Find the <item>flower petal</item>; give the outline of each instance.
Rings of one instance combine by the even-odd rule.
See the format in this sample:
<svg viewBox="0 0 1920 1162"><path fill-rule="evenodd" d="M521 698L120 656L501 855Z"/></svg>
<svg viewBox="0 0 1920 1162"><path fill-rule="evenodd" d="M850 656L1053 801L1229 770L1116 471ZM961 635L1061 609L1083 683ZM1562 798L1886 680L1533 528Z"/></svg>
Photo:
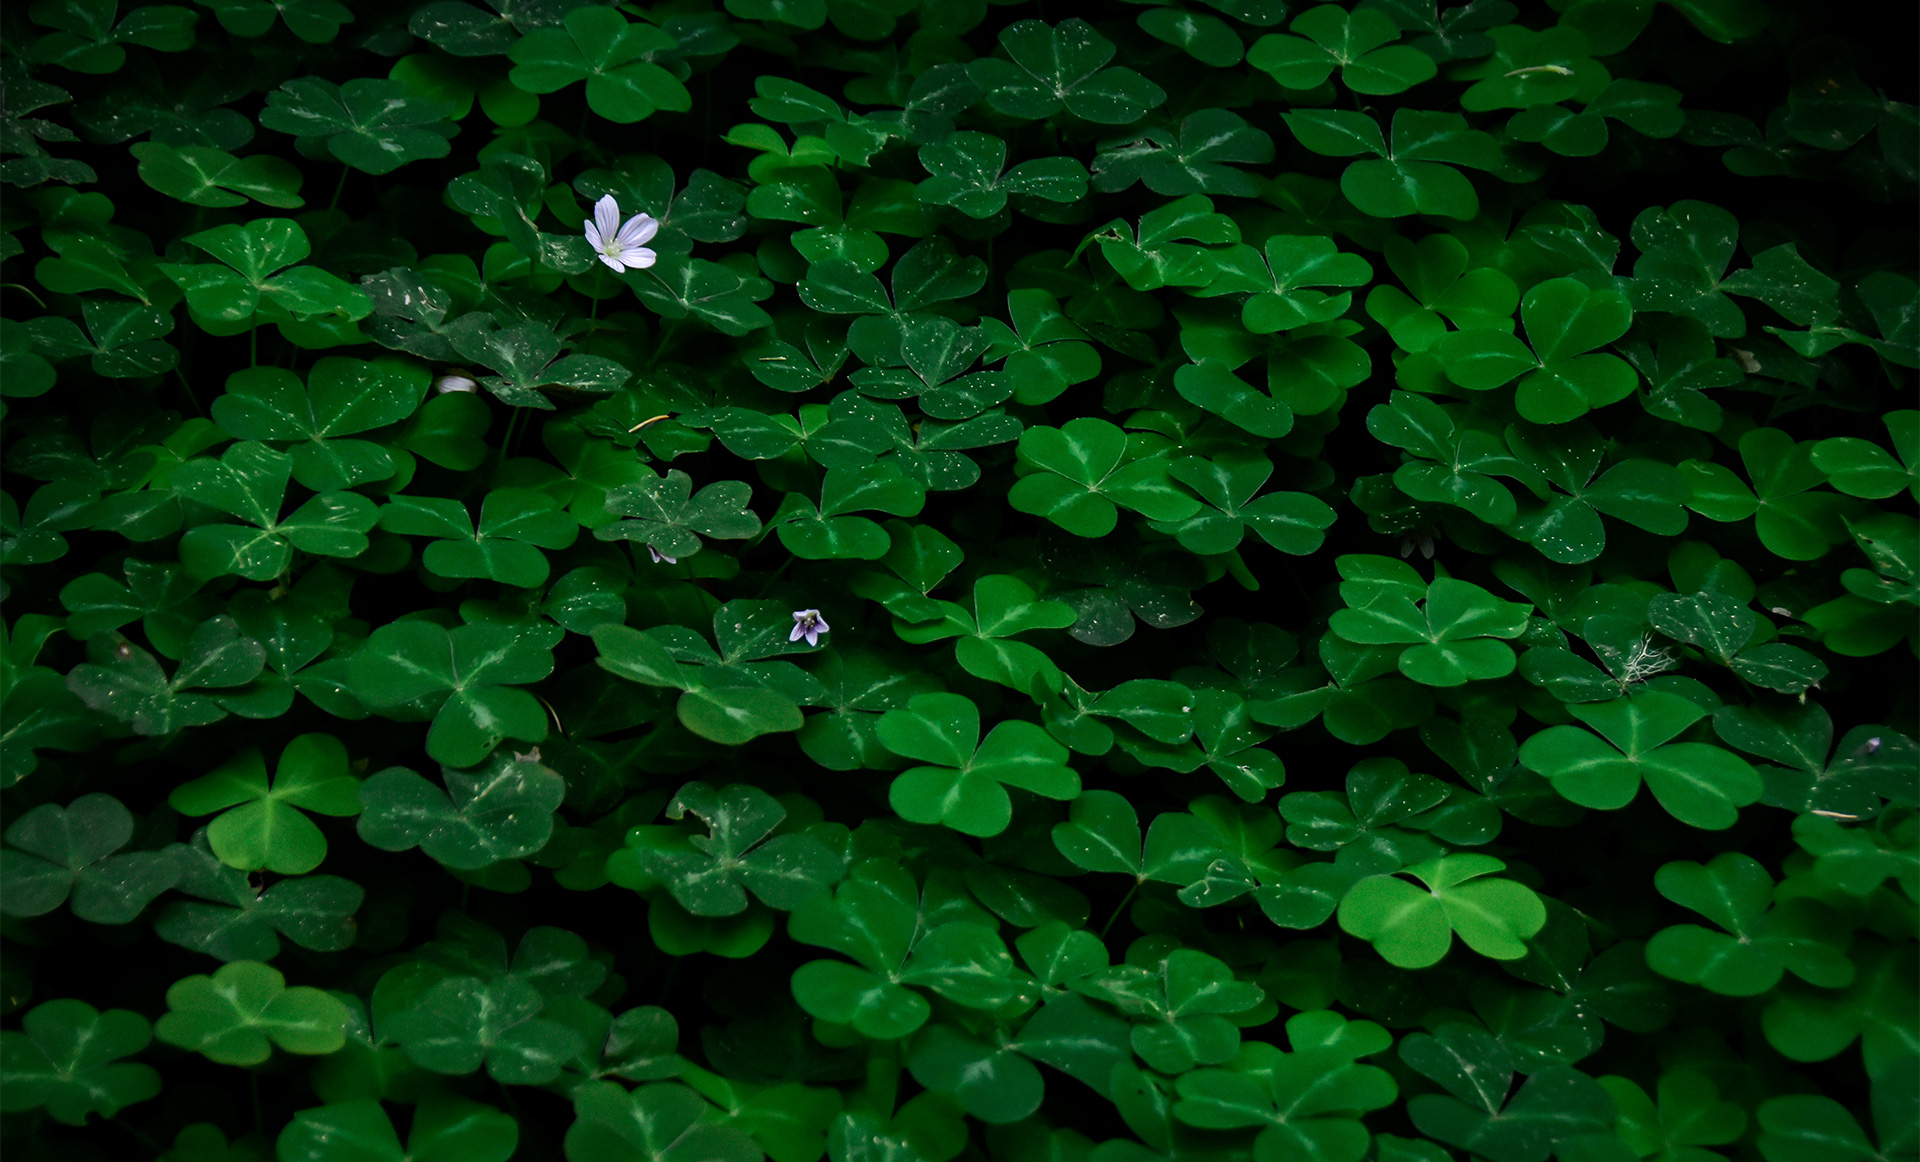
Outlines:
<svg viewBox="0 0 1920 1162"><path fill-rule="evenodd" d="M628 267L633 268L645 269L654 265L657 256L653 250L642 247L633 247L620 250L617 254L617 258Z"/></svg>
<svg viewBox="0 0 1920 1162"><path fill-rule="evenodd" d="M806 633L806 629L802 623L796 622L789 637L789 642L795 642L800 640Z"/></svg>
<svg viewBox="0 0 1920 1162"><path fill-rule="evenodd" d="M622 273L628 268L618 257L599 252L597 256L601 262L612 269L617 273Z"/></svg>
<svg viewBox="0 0 1920 1162"><path fill-rule="evenodd" d="M610 239L616 236L620 226L620 215L617 201L613 194L606 194L594 206L594 223L602 239Z"/></svg>
<svg viewBox="0 0 1920 1162"><path fill-rule="evenodd" d="M627 220L620 228L617 237L621 245L628 247L641 245L650 240L658 232L659 222L644 212L635 215Z"/></svg>
<svg viewBox="0 0 1920 1162"><path fill-rule="evenodd" d="M816 612L813 620L818 631L822 633L829 632L831 628L824 618Z"/></svg>

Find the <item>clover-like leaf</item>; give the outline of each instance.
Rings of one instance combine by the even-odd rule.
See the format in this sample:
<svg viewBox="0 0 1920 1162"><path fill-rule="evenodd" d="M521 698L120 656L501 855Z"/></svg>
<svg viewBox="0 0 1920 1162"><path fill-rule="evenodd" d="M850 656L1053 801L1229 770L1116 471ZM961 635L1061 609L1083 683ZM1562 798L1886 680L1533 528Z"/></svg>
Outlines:
<svg viewBox="0 0 1920 1162"><path fill-rule="evenodd" d="M722 263L687 256L665 255L651 267L622 277L657 316L670 321L694 316L728 335L741 336L770 325L772 319L757 303L772 295L773 283Z"/></svg>
<svg viewBox="0 0 1920 1162"><path fill-rule="evenodd" d="M126 924L177 881L182 871L170 852L131 852L115 854L134 837L134 817L117 798L98 792L79 796L64 808L48 802L22 813L9 823L5 835L8 846L0 851L0 911L11 916L29 917L47 914L70 900L74 915L99 924Z"/></svg>
<svg viewBox="0 0 1920 1162"><path fill-rule="evenodd" d="M1173 129L1146 129L1140 136L1114 141L1097 154L1092 165L1094 188L1104 192L1119 191L1141 181L1153 192L1167 195L1212 194L1248 197L1260 191L1258 178L1234 166L1263 164L1273 159L1272 137L1229 109L1202 109L1187 116ZM1198 22L1212 19L1200 14L1182 13L1185 20ZM1171 16L1173 9L1154 9L1143 15L1142 20L1161 11Z"/></svg>
<svg viewBox="0 0 1920 1162"><path fill-rule="evenodd" d="M1371 1021L1351 1021L1327 1009L1294 1014L1285 1022L1291 1053L1265 1042L1250 1043L1231 1069L1201 1069L1180 1076L1172 1112L1181 1123L1204 1129L1261 1128L1254 1147L1264 1155L1278 1157L1295 1153L1328 1160L1364 1157L1369 1138L1361 1115L1392 1104L1399 1088L1385 1070L1358 1060L1385 1050L1392 1042L1388 1032Z"/></svg>
<svg viewBox="0 0 1920 1162"><path fill-rule="evenodd" d="M1260 38L1248 51L1248 63L1272 76L1288 89L1312 89L1322 84L1337 68L1343 84L1357 93L1380 95L1399 93L1438 75L1434 58L1416 47L1390 44L1400 38L1402 32L1391 17L1375 9L1360 9L1351 13L1321 6L1305 10L1290 26L1294 35L1269 34Z"/></svg>
<svg viewBox="0 0 1920 1162"><path fill-rule="evenodd" d="M357 827L362 840L383 850L396 851L418 846L430 857L450 868L470 870L534 854L545 846L554 829L553 815L565 794L565 782L558 773L540 762L537 751L529 755L496 756L487 766L472 772L443 768L444 790L408 768L391 767L367 778L358 789L362 810Z"/></svg>
<svg viewBox="0 0 1920 1162"><path fill-rule="evenodd" d="M548 179L547 167L538 159L522 153L501 152L482 159L478 170L455 179L448 188L448 199L462 211L477 218L488 219L491 228L502 231L510 245L538 267L570 273L584 273L595 261L581 234L572 232L562 235L546 233L536 225ZM482 317L463 325L484 331L490 319L485 312L475 312ZM478 355L470 356L478 361L499 367Z"/></svg>
<svg viewBox="0 0 1920 1162"><path fill-rule="evenodd" d="M314 987L285 985L285 977L271 966L250 960L227 964L211 976L195 975L176 981L167 991L168 1010L153 1027L156 1035L165 1042L198 1053L219 1064L249 1066L267 1061L276 1046L290 1054L327 1055L344 1046L350 1013L345 1003Z"/></svg>
<svg viewBox="0 0 1920 1162"><path fill-rule="evenodd" d="M612 1082L593 1082L578 1087L572 1092L577 1117L566 1133L565 1150L570 1162L760 1162L762 1151L744 1129L717 1122L717 1113L697 1092L683 1085L661 1082L642 1086L631 1092Z"/></svg>
<svg viewBox="0 0 1920 1162"><path fill-rule="evenodd" d="M280 934L307 950L334 952L349 947L359 933L355 917L367 894L359 884L336 876L305 876L280 880L262 891L250 881L247 874L222 862L208 846L205 828L196 832L191 843L167 849L180 867L178 889L197 900L169 900L155 919L154 930L162 939L224 960L271 960L280 952Z"/></svg>
<svg viewBox="0 0 1920 1162"><path fill-rule="evenodd" d="M1658 1103L1630 1079L1612 1075L1597 1079L1620 1109L1622 1140L1631 1141L1635 1154L1648 1150L1643 1156L1691 1147L1725 1145L1741 1137L1747 1126L1747 1113L1736 1103L1721 1099L1719 1088L1711 1078L1694 1070L1678 1069L1662 1072L1657 1088Z"/></svg>
<svg viewBox="0 0 1920 1162"><path fill-rule="evenodd" d="M1494 959L1517 960L1527 954L1524 939L1539 931L1546 921L1546 910L1534 891L1512 880L1483 878L1506 867L1503 861L1477 853L1442 857L1400 870L1426 884L1426 891L1386 874L1358 881L1341 899L1338 914L1341 929L1371 942L1388 962L1402 968L1427 967L1444 957L1456 933L1473 950Z"/></svg>
<svg viewBox="0 0 1920 1162"><path fill-rule="evenodd" d="M573 544L580 526L549 494L533 489L499 488L486 493L477 525L461 501L436 497L396 497L380 512L381 526L391 532L434 536L422 554L422 564L441 578L485 578L531 590L544 584L550 576L550 564L541 550L561 550Z"/></svg>
<svg viewBox="0 0 1920 1162"><path fill-rule="evenodd" d="M281 368L257 367L230 375L225 393L212 403L214 418L227 431L246 441L291 442L292 477L304 486L324 493L390 477L397 468L391 449L373 441L344 438L402 421L413 415L427 395L429 377L424 369L392 359L372 362L329 355L315 363L303 387L298 376Z"/></svg>
<svg viewBox="0 0 1920 1162"><path fill-rule="evenodd" d="M1757 1143L1766 1162L1850 1162L1910 1152L1918 1136L1911 1095L1904 1088L1915 1074L1911 1064L1902 1064L1873 1079L1871 1106L1879 1149L1875 1147L1853 1112L1832 1098L1815 1094L1800 1094L1771 1098L1761 1103L1756 1114L1761 1133Z"/></svg>
<svg viewBox="0 0 1920 1162"><path fill-rule="evenodd" d="M607 493L606 508L611 512L626 519L594 529L595 538L644 542L663 556L676 558L694 555L702 549L701 535L718 539L743 539L756 535L762 526L758 517L746 507L751 497L751 487L741 481L721 481L704 486L695 494L691 477L676 468L663 476L617 487Z"/></svg>
<svg viewBox="0 0 1920 1162"><path fill-rule="evenodd" d="M1838 437L1820 441L1812 451L1813 465L1827 475L1835 488L1849 495L1877 499L1894 496L1903 488L1920 497L1920 418L1920 412L1909 409L1887 412L1881 417L1894 449L1892 456L1872 441L1855 437Z"/></svg>
<svg viewBox="0 0 1920 1162"><path fill-rule="evenodd" d="M920 823L942 823L970 835L998 835L1011 819L1011 804L1004 786L1015 786L1049 798L1070 799L1080 793L1080 777L1064 762L1068 753L1037 725L1016 720L1000 722L981 740L978 709L970 699L954 694L920 694L903 709L888 711L877 724L878 739L892 752L931 765L915 766L895 778L889 793L893 808L905 818Z"/></svg>
<svg viewBox="0 0 1920 1162"><path fill-rule="evenodd" d="M281 1162L333 1162L349 1150L355 1162L506 1162L518 1145L519 1127L514 1118L489 1106L442 1094L431 1094L418 1106L404 1149L398 1134L379 1101L366 1097L299 1111L277 1137L276 1150Z"/></svg>
<svg viewBox="0 0 1920 1162"><path fill-rule="evenodd" d="M1583 806L1609 810L1625 806L1635 796L1643 779L1663 808L1687 825L1709 830L1726 829L1736 821L1739 807L1758 801L1764 788L1759 775L1738 755L1706 743L1670 741L1707 714L1697 703L1667 691L1649 689L1609 702L1568 706L1572 713L1599 732L1599 736L1575 726L1551 726L1527 739L1520 752L1520 762L1546 776L1561 795Z"/></svg>
<svg viewBox="0 0 1920 1162"><path fill-rule="evenodd" d="M1345 557L1341 559L1342 595L1349 607L1334 613L1329 625L1343 640L1361 645L1405 645L1396 662L1402 674L1427 686L1455 686L1477 679L1501 677L1513 671L1517 659L1501 639L1517 638L1527 627L1528 608L1523 604L1500 601L1477 585L1443 576L1424 588L1411 568L1382 557Z"/></svg>
<svg viewBox="0 0 1920 1162"><path fill-rule="evenodd" d="M484 1067L489 1076L504 1084L541 1084L558 1077L565 1063L585 1050L585 1039L578 1031L558 1021L540 1016L546 1001L538 987L511 976L489 981L468 975L449 975L439 980L384 1021L382 1030L396 1041L412 1062L431 1072L447 1074L473 1073Z"/></svg>
<svg viewBox="0 0 1920 1162"><path fill-rule="evenodd" d="M1727 851L1703 865L1688 861L1667 862L1655 875L1655 886L1663 896L1703 914L1727 931L1717 932L1692 924L1673 925L1654 934L1646 948L1647 965L1663 975L1731 996L1754 996L1773 988L1786 970L1824 989L1843 987L1853 982L1854 968L1843 953L1845 937L1830 909L1812 899L1784 900L1774 906L1774 882L1757 860L1742 853Z"/></svg>
<svg viewBox="0 0 1920 1162"><path fill-rule="evenodd" d="M1537 495L1549 495L1545 506L1526 505L1511 526L1515 534L1527 538L1551 561L1577 564L1598 557L1607 541L1600 515L1604 514L1661 535L1675 536L1686 529L1685 503L1691 493L1684 475L1661 460L1627 459L1599 472L1604 441L1590 422L1577 420L1550 427L1522 424L1508 426L1505 443L1521 466L1538 474L1524 477ZM1567 495L1548 494L1543 484L1555 485Z"/></svg>
<svg viewBox="0 0 1920 1162"><path fill-rule="evenodd" d="M1275 235L1267 240L1263 253L1245 245L1233 247L1217 258L1221 269L1204 294L1250 293L1242 308L1242 320L1249 332L1265 334L1331 321L1345 314L1352 298L1350 293L1333 294L1305 288L1360 286L1372 278L1372 267L1360 256L1339 252L1330 239L1317 236Z"/></svg>
<svg viewBox="0 0 1920 1162"><path fill-rule="evenodd" d="M292 692L282 684L251 685L265 667L265 647L242 635L234 618L223 615L200 624L187 641L180 664L170 678L151 654L116 634L98 634L87 643L90 661L74 667L66 679L68 688L89 707L123 721L140 734L165 735L186 726L217 722L231 711L270 716L285 711ZM266 702L253 702L247 694L266 693Z"/></svg>
<svg viewBox="0 0 1920 1162"><path fill-rule="evenodd" d="M1682 201L1668 208L1651 207L1637 215L1632 226L1633 240L1643 253L1635 264L1632 291L1637 309L1662 310L1695 318L1715 337L1740 337L1747 328L1741 311L1720 288L1740 231L1733 213L1701 201Z"/></svg>
<svg viewBox="0 0 1920 1162"><path fill-rule="evenodd" d="M1122 1014L1137 1020L1130 1039L1132 1049L1149 1066L1164 1073L1181 1074L1199 1065L1219 1065L1233 1059L1240 1046L1239 1031L1227 1017L1254 1009L1264 998L1264 992L1254 983L1236 980L1226 963L1197 950L1180 948L1148 965L1122 964L1092 976L1080 984L1078 990L1112 1002Z"/></svg>
<svg viewBox="0 0 1920 1162"><path fill-rule="evenodd" d="M1275 492L1255 497L1270 477L1274 466L1262 456L1240 452L1227 452L1211 460L1191 456L1174 462L1169 471L1173 478L1193 489L1210 507L1182 521L1151 521L1155 530L1173 533L1188 550L1204 555L1228 552L1240 544L1244 532L1251 530L1274 548L1291 555L1306 555L1318 549L1335 519L1335 511L1316 497L1301 492Z"/></svg>
<svg viewBox="0 0 1920 1162"><path fill-rule="evenodd" d="M195 14L191 9L170 5L136 8L118 20L118 3L43 4L33 11L34 22L57 30L34 41L29 56L37 62L56 64L80 73L111 73L119 70L126 60L125 42L145 46L163 52L180 52L192 46Z"/></svg>
<svg viewBox="0 0 1920 1162"><path fill-rule="evenodd" d="M1561 424L1631 395L1638 381L1632 367L1615 355L1589 352L1623 336L1632 322L1632 308L1625 296L1614 290L1596 290L1570 277L1539 282L1522 300L1522 316L1531 350L1513 335L1492 329L1452 332L1435 348L1451 381L1470 390L1485 390L1521 377L1514 399L1522 417L1539 424Z"/></svg>
<svg viewBox="0 0 1920 1162"><path fill-rule="evenodd" d="M613 9L588 7L573 9L560 26L537 29L512 44L508 54L515 64L510 76L515 85L533 93L550 93L584 80L588 105L599 115L617 123L638 122L657 110L684 111L691 107L691 97L679 80L653 59L676 46L677 41L660 27L645 23L631 23Z"/></svg>
<svg viewBox="0 0 1920 1162"><path fill-rule="evenodd" d="M449 155L455 125L445 119L450 109L392 80L360 77L341 85L315 77L301 77L286 82L271 93L259 119L265 127L323 143L337 160L370 174L385 175L414 160L440 158Z"/></svg>
<svg viewBox="0 0 1920 1162"><path fill-rule="evenodd" d="M175 492L245 521L246 525L214 522L195 526L181 540L182 563L204 576L233 574L264 581L285 572L295 549L334 557L354 557L368 548L367 532L378 521L374 504L359 494L332 490L310 498L283 518L280 513L296 459L253 440L231 445L219 459L197 458L179 467L171 480Z"/></svg>
<svg viewBox="0 0 1920 1162"><path fill-rule="evenodd" d="M464 316L446 330L447 339L458 353L500 374L482 377L479 382L502 401L514 405L553 411L554 405L538 388L552 388L599 394L614 392L630 378L630 372L622 365L601 356L582 354L561 355L562 341L550 327L530 319L501 326L488 314L478 312Z"/></svg>
<svg viewBox="0 0 1920 1162"><path fill-rule="evenodd" d="M334 40L342 26L353 21L353 11L335 0L199 0L214 11L222 27L236 36L250 38L263 36L270 31L277 19L283 21L291 32L308 44L325 44Z"/></svg>
<svg viewBox="0 0 1920 1162"><path fill-rule="evenodd" d="M163 340L174 328L173 316L147 304L89 298L81 303L86 327L85 335L68 319L53 315L25 324L36 348L54 361L88 355L94 372L110 378L139 378L172 370L179 362L179 350ZM22 368L22 379L31 383L31 374Z"/></svg>
<svg viewBox="0 0 1920 1162"><path fill-rule="evenodd" d="M791 636L794 620L776 602L736 602L715 611L715 623L729 656L722 660L696 633L674 637L672 652L658 637L621 625L602 625L593 630L601 667L645 685L671 687L684 691L675 708L681 723L700 736L725 745L740 745L764 734L799 730L803 723L798 702L812 700L821 690L805 673L786 663L749 664L755 659L809 647Z"/></svg>
<svg viewBox="0 0 1920 1162"><path fill-rule="evenodd" d="M1375 406L1368 414L1367 427L1375 437L1408 453L1410 459L1393 472L1393 485L1416 502L1453 504L1489 523L1506 527L1520 514L1512 490L1494 478L1502 476L1532 484L1538 480L1537 472L1519 460L1496 433L1461 425L1450 410L1424 396L1396 390L1386 404Z"/></svg>
<svg viewBox="0 0 1920 1162"><path fill-rule="evenodd" d="M1470 180L1456 166L1493 170L1502 163L1498 141L1484 131L1472 129L1459 114L1402 108L1393 115L1390 140L1372 116L1361 112L1302 110L1281 115L1296 137L1309 151L1339 158L1373 153L1376 159L1351 163L1341 175L1341 190L1356 207L1375 217L1392 218L1424 213L1469 220L1479 212L1479 200Z"/></svg>
<svg viewBox="0 0 1920 1162"><path fill-rule="evenodd" d="M217 259L218 263L159 263L159 270L180 287L193 311L216 323L242 329L262 314L278 318L311 319L326 316L349 323L371 313L371 302L365 292L319 266L296 265L311 254L311 242L300 225L289 219L261 219L243 224L230 224L188 235L184 240Z"/></svg>
<svg viewBox="0 0 1920 1162"><path fill-rule="evenodd" d="M1113 530L1118 521L1117 506L1123 506L1162 522L1183 520L1198 511L1199 501L1173 487L1167 460L1153 455L1121 463L1131 443L1125 432L1110 422L1083 416L1057 428L1031 427L1019 438L1020 459L1041 470L1016 481L1009 500L1016 509L1042 516L1080 537L1100 537Z"/></svg>
<svg viewBox="0 0 1920 1162"><path fill-rule="evenodd" d="M1057 202L1073 202L1085 195L1087 175L1084 165L1070 158L1044 158L1020 163L1010 170L1004 169L1007 151L1005 141L987 134L963 131L921 148L920 161L933 176L920 184L915 193L921 200L932 204L953 206L973 218L989 218L1003 208L1010 194L1030 195Z"/></svg>
<svg viewBox="0 0 1920 1162"><path fill-rule="evenodd" d="M668 818L678 819L691 812L706 822L712 834L688 837L686 846L643 846L634 851L641 869L662 881L681 905L697 916L729 916L747 909L747 889L765 904L788 911L827 889L838 874L841 861L818 840L800 833L767 838L786 816L786 810L770 796L754 787L736 784L718 790L697 781L684 786L666 808Z"/></svg>
<svg viewBox="0 0 1920 1162"><path fill-rule="evenodd" d="M1366 301L1367 313L1388 329L1398 347L1413 352L1428 350L1447 334L1446 321L1461 329L1508 329L1521 294L1510 276L1488 266L1472 267L1467 247L1452 234L1432 234L1414 243L1398 236L1386 240L1387 263L1406 289L1385 284L1373 288Z"/></svg>
<svg viewBox="0 0 1920 1162"><path fill-rule="evenodd" d="M559 631L519 630L497 622L484 622L448 629L424 620L402 620L378 628L352 657L351 676L353 691L369 708L432 717L425 744L430 758L454 767L476 766L508 737L535 744L547 737L547 713L534 696L520 687L546 677L553 669L551 646Z"/></svg>
<svg viewBox="0 0 1920 1162"><path fill-rule="evenodd" d="M359 781L348 772L346 747L331 734L309 733L292 738L280 756L270 785L262 753L250 748L208 774L177 787L169 794L168 805L188 816L220 813L208 828L209 844L221 861L244 871L270 870L283 875L301 875L320 865L327 852L326 838L302 810L332 816L349 816L359 814Z"/></svg>
<svg viewBox="0 0 1920 1162"><path fill-rule="evenodd" d="M82 1127L91 1113L110 1118L126 1107L156 1097L161 1089L161 1075L148 1064L119 1061L148 1047L153 1030L144 1017L124 1009L97 1010L81 1000L61 999L37 1005L22 1018L22 1030L0 1032L0 1080L4 1085L0 1108L11 1114L43 1107L57 1122Z"/></svg>
<svg viewBox="0 0 1920 1162"><path fill-rule="evenodd" d="M296 209L305 204L298 192L303 180L299 170L283 159L265 154L243 158L213 147L188 145L177 148L152 140L131 146L132 154L141 160L137 171L141 179L157 191L188 204L218 208L244 205L250 199L278 209Z"/></svg>
<svg viewBox="0 0 1920 1162"><path fill-rule="evenodd" d="M1511 1081L1497 1043L1483 1034L1470 1040L1456 1032L1461 1026L1445 1026L1433 1050L1422 1049L1409 1061L1429 1065L1452 1093L1417 1095L1407 1103L1415 1127L1433 1138L1497 1162L1545 1162L1558 1143L1577 1136L1606 1132L1617 1115L1611 1096L1592 1078L1566 1065L1553 1065L1537 1071L1509 1095ZM1492 1071L1486 1076L1470 1076L1484 1067ZM1456 1070L1470 1075L1458 1080Z"/></svg>
<svg viewBox="0 0 1920 1162"><path fill-rule="evenodd" d="M1010 60L984 56L969 66L970 75L996 110L1024 119L1037 120L1066 111L1089 122L1113 125L1129 124L1167 99L1161 87L1127 67L1105 67L1117 48L1085 22L1075 17L1051 27L1038 20L1022 20L1003 29L998 37Z"/></svg>

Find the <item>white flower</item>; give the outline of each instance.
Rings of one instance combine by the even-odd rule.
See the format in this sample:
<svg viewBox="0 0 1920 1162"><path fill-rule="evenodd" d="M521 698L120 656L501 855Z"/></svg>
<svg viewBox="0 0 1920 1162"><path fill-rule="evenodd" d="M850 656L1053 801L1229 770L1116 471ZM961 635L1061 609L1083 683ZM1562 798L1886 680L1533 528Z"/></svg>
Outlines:
<svg viewBox="0 0 1920 1162"><path fill-rule="evenodd" d="M792 612L795 624L789 638L790 643L805 638L809 646L817 646L820 635L830 631L830 627L816 608Z"/></svg>
<svg viewBox="0 0 1920 1162"><path fill-rule="evenodd" d="M630 268L645 269L656 262L656 253L642 245L654 238L661 224L647 213L637 213L621 224L619 207L615 197L608 193L594 205L593 218L584 224L585 237L601 261L618 273Z"/></svg>
<svg viewBox="0 0 1920 1162"><path fill-rule="evenodd" d="M473 379L464 375L454 374L450 374L439 377L434 383L434 387L437 393L473 393L478 391L478 383Z"/></svg>
<svg viewBox="0 0 1920 1162"><path fill-rule="evenodd" d="M662 553L656 548L651 543L646 546L652 558L653 563L659 563L664 562L670 564L677 564L677 558Z"/></svg>

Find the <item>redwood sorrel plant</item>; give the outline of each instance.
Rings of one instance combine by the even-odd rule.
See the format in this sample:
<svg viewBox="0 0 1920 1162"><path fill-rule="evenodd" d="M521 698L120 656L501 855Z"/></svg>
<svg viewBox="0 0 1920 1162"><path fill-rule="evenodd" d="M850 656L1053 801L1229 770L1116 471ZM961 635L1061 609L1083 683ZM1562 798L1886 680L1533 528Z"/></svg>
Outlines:
<svg viewBox="0 0 1920 1162"><path fill-rule="evenodd" d="M1024 0L188 0L18 0L0 12L0 597L0 1147L9 1162L816 1162L1894 1162L1920 1151L1916 633L1920 588L1914 11L1803 0L1116 0L1079 10Z"/></svg>

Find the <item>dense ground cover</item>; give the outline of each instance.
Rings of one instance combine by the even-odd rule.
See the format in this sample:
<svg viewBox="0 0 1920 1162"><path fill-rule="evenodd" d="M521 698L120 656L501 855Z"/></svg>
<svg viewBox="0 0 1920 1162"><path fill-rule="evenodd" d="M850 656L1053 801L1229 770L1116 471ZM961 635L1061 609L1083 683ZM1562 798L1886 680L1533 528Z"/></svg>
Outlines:
<svg viewBox="0 0 1920 1162"><path fill-rule="evenodd" d="M0 1140L13 1158L319 1162L1065 1160L1858 1162L1916 1156L1920 1114L1915 604L1920 604L1913 14L1791 0L1108 3L1096 13L968 0L669 0L665 3L22 0L0 13L0 377L1 791Z"/></svg>

